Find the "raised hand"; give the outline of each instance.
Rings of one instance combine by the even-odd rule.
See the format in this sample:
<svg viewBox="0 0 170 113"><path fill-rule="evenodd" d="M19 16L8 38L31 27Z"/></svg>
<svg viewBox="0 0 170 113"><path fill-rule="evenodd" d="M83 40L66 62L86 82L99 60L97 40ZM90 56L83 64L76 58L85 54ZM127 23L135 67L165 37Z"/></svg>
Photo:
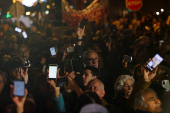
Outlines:
<svg viewBox="0 0 170 113"><path fill-rule="evenodd" d="M123 58L122 63L124 68L125 67L126 69L128 62L125 62L125 57L129 56L128 55L124 55Z"/></svg>
<svg viewBox="0 0 170 113"><path fill-rule="evenodd" d="M60 87L56 87L56 84L57 80L53 80L49 80L49 77L47 77L47 82L51 85L54 90L54 95L55 97L59 97L60 95ZM58 68L57 73L57 78L56 79L59 77L60 68Z"/></svg>
<svg viewBox="0 0 170 113"><path fill-rule="evenodd" d="M111 37L109 42L106 42L104 39L105 44L109 51L111 51Z"/></svg>
<svg viewBox="0 0 170 113"><path fill-rule="evenodd" d="M15 88L14 89L13 85L10 85L11 88L10 95L12 99L15 104L17 109L17 113L23 113L24 109L24 105L26 98L26 97L28 93L27 89L25 89L25 96L24 97L14 96L14 92Z"/></svg>
<svg viewBox="0 0 170 113"><path fill-rule="evenodd" d="M68 76L72 79L74 79L76 76L74 71L73 71L70 73L66 72L66 76Z"/></svg>
<svg viewBox="0 0 170 113"><path fill-rule="evenodd" d="M28 69L27 67L25 73L21 67L20 70L21 75L23 78L25 82L26 85L28 82Z"/></svg>
<svg viewBox="0 0 170 113"><path fill-rule="evenodd" d="M78 39L82 39L83 35L84 35L85 25L83 29L82 30L79 26L77 31Z"/></svg>

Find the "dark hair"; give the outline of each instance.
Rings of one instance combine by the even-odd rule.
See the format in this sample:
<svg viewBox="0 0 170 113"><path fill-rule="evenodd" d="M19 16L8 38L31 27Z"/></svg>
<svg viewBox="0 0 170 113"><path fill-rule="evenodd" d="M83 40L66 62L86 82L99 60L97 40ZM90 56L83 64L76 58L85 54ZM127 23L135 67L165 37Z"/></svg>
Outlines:
<svg viewBox="0 0 170 113"><path fill-rule="evenodd" d="M24 66L23 65L23 63L21 59L16 57L17 58L12 58L7 61L5 65L5 67L7 70L8 71L12 70L16 68Z"/></svg>
<svg viewBox="0 0 170 113"><path fill-rule="evenodd" d="M77 111L79 112L82 107L88 104L93 103L100 104L101 105L102 104L100 99L99 96L94 92L88 91L84 93L83 93L79 98L77 102Z"/></svg>
<svg viewBox="0 0 170 113"><path fill-rule="evenodd" d="M49 57L51 58L47 58L45 65L46 63L46 68L48 69L49 68L49 64L57 64L58 66L59 67L60 67L60 63L58 59L53 57Z"/></svg>
<svg viewBox="0 0 170 113"><path fill-rule="evenodd" d="M27 45L21 44L23 45L21 45L17 48L17 52L20 52L20 48L24 47L28 49L26 50L29 50Z"/></svg>
<svg viewBox="0 0 170 113"><path fill-rule="evenodd" d="M97 68L93 66L87 66L82 70L90 70L92 74L92 76L95 76L100 77L99 71L98 68Z"/></svg>

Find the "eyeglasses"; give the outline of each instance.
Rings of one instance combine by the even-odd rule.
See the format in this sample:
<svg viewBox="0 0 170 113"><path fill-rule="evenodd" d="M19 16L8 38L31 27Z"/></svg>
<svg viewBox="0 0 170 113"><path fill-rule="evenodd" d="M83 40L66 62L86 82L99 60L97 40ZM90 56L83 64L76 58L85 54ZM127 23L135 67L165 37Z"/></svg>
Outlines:
<svg viewBox="0 0 170 113"><path fill-rule="evenodd" d="M98 60L99 58L98 56L97 58L91 59L86 59L86 61L91 62L89 61L93 61L93 62Z"/></svg>

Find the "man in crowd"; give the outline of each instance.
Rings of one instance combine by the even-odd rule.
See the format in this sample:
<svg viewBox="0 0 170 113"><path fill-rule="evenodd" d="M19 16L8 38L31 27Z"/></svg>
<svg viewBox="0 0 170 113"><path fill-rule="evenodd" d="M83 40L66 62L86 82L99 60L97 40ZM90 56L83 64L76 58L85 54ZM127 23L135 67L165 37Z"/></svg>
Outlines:
<svg viewBox="0 0 170 113"><path fill-rule="evenodd" d="M158 97L155 91L151 89L145 89L136 96L135 101L134 109L137 110L137 113L160 113L162 111L161 102L158 98Z"/></svg>

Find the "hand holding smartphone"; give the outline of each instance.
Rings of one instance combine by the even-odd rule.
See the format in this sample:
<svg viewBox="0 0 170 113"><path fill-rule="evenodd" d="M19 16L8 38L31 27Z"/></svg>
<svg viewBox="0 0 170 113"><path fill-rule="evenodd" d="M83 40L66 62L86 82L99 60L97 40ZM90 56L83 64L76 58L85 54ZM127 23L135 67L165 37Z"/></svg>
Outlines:
<svg viewBox="0 0 170 113"><path fill-rule="evenodd" d="M52 56L56 55L56 52L54 47L51 47L50 50Z"/></svg>
<svg viewBox="0 0 170 113"><path fill-rule="evenodd" d="M25 96L25 82L23 81L14 81L14 88L15 88L14 92L14 96L21 96L21 97Z"/></svg>
<svg viewBox="0 0 170 113"><path fill-rule="evenodd" d="M150 60L149 62L146 66L147 69L152 72L163 60L163 58L158 54L157 54L152 58L151 62Z"/></svg>
<svg viewBox="0 0 170 113"><path fill-rule="evenodd" d="M49 79L52 79L53 80L57 78L57 71L58 65L56 64L50 64L49 67Z"/></svg>
<svg viewBox="0 0 170 113"><path fill-rule="evenodd" d="M81 22L80 23L80 28L83 29L86 24L88 20L88 18L83 18Z"/></svg>

